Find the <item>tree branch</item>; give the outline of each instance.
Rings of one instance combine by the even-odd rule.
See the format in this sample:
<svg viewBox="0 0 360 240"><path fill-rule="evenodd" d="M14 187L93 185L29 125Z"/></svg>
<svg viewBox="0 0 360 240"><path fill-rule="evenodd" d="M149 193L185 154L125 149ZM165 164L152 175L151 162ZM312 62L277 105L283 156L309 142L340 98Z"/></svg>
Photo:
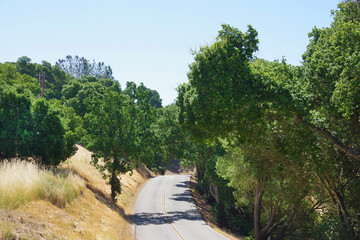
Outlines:
<svg viewBox="0 0 360 240"><path fill-rule="evenodd" d="M355 159L360 161L360 154L356 152L348 147L326 129L321 127L318 127L311 123L301 117L297 116L297 117L301 122L307 126L312 130L318 133L322 136L329 140L336 148L342 151L347 155Z"/></svg>

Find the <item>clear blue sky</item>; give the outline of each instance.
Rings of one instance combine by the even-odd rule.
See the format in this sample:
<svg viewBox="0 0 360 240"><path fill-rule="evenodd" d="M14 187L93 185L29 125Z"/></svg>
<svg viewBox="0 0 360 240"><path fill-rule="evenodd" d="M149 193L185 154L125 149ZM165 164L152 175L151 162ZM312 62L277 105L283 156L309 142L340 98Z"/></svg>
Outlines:
<svg viewBox="0 0 360 240"><path fill-rule="evenodd" d="M314 26L327 27L331 22L331 9L335 9L340 0L246 0L189 0L169 1L151 0L118 1L64 0L60 1L50 0L0 0L0 62L15 61L22 56L27 56L39 64L43 59L53 64L59 59L69 55L79 55L91 60L101 61L112 67L114 77L124 86L126 81L143 82L146 86L159 92L165 106L176 99L176 88L179 84L187 81L188 64L194 60L189 51L214 40L222 23L226 23L245 31L248 23L258 31L260 43L257 56L269 60L280 59L284 56L289 63L296 65L301 64L301 57L308 43L307 35Z"/></svg>

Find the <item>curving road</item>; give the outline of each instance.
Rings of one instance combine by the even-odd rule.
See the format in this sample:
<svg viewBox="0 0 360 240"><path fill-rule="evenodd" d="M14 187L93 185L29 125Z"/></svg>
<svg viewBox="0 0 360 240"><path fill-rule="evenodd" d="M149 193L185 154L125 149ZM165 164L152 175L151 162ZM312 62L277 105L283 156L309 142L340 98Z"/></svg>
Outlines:
<svg viewBox="0 0 360 240"><path fill-rule="evenodd" d="M197 210L192 197L189 185L190 183L190 175L168 175L153 178L146 184L139 194L134 206L132 221L133 232L136 240L151 240L155 239L160 240L197 240L201 239L212 240L222 240L227 239L214 230L205 223Z"/></svg>

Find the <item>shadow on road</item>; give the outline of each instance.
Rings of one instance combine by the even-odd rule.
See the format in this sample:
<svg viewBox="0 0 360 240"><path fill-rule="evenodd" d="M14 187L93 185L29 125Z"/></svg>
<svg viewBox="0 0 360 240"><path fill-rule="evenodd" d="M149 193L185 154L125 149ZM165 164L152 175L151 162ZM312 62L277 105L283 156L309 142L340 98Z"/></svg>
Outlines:
<svg viewBox="0 0 360 240"><path fill-rule="evenodd" d="M189 188L189 181L184 181L182 182L181 182L175 185L176 187L185 188Z"/></svg>
<svg viewBox="0 0 360 240"><path fill-rule="evenodd" d="M143 213L132 214L132 220L133 224L138 225L147 225L154 224L152 225L168 224L168 220L164 213L155 213L141 212ZM182 220L197 221L203 221L202 217L196 209L193 209L185 211L170 211L166 213L173 223L174 222ZM173 195L170 199L175 201L192 202L194 201L192 195L191 191L189 188L190 181L184 181L175 185L176 187L185 189L181 192Z"/></svg>
<svg viewBox="0 0 360 240"><path fill-rule="evenodd" d="M175 197L170 198L171 200L180 201L188 202L192 203L193 201L193 197L192 199L191 191L189 190L187 190L183 193L176 194L172 195Z"/></svg>
<svg viewBox="0 0 360 240"><path fill-rule="evenodd" d="M168 220L165 215L166 214L154 213L137 213L139 214L134 214L132 217L132 222L137 225L148 225L152 224L155 225L168 224ZM200 214L194 209L195 210L181 211L177 211L169 212L167 213L172 222L175 222L181 220L198 221L202 221L202 218Z"/></svg>
<svg viewBox="0 0 360 240"><path fill-rule="evenodd" d="M184 181L174 185L179 188L183 188L187 189L185 190L181 193L173 194L174 197L170 198L172 200L178 201L191 202L192 204L193 200L193 199L191 191L189 188L190 188L190 182L188 181Z"/></svg>

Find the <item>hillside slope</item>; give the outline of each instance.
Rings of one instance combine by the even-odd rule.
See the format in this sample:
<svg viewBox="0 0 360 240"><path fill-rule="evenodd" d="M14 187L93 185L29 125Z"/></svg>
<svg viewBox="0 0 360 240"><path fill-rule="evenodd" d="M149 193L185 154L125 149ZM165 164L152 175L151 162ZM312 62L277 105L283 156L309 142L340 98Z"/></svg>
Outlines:
<svg viewBox="0 0 360 240"><path fill-rule="evenodd" d="M132 208L132 204L138 189L147 179L154 175L146 168L140 165L130 177L129 173L121 176L122 190L122 194L118 197L118 201L116 205L111 204L110 197L110 187L102 178L100 173L89 163L90 159L91 153L79 145L78 150L76 154L59 167L69 169L80 175L86 185L80 196L74 199L71 203L67 204L63 208L58 207L47 201L43 200L38 200L29 202L15 209L0 209L0 239L132 239L130 223Z"/></svg>

